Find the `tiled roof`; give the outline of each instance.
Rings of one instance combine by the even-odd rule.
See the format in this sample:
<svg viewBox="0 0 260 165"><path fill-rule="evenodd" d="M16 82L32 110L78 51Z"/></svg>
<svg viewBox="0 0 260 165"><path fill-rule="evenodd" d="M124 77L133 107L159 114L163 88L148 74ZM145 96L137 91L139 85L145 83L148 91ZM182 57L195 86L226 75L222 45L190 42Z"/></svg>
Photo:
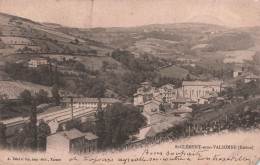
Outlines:
<svg viewBox="0 0 260 165"><path fill-rule="evenodd" d="M72 129L68 131L59 132L59 134L60 134L64 137L70 140L78 138L85 136L86 135L82 133L78 130L74 128L75 129Z"/></svg>
<svg viewBox="0 0 260 165"><path fill-rule="evenodd" d="M78 139L76 138L84 137L88 140L90 140L97 139L98 137L90 132L84 133L83 133L78 130L74 128L75 129L72 129L68 131L59 132L59 134L68 139L69 140Z"/></svg>
<svg viewBox="0 0 260 165"><path fill-rule="evenodd" d="M187 87L187 85L194 86L219 86L224 82L220 81L183 81L182 85L186 85Z"/></svg>

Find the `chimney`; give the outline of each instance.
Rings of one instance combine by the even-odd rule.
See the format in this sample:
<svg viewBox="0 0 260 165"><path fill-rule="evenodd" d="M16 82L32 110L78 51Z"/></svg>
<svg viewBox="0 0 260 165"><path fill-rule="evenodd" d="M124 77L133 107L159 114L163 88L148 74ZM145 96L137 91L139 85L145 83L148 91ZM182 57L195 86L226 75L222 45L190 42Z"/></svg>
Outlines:
<svg viewBox="0 0 260 165"><path fill-rule="evenodd" d="M71 98L71 120L73 120L73 98Z"/></svg>

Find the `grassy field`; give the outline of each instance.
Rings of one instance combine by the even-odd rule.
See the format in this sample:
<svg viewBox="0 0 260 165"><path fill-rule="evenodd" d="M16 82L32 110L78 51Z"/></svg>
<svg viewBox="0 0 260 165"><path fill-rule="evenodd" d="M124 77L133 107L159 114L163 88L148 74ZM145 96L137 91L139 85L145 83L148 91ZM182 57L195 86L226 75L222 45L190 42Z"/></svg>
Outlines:
<svg viewBox="0 0 260 165"><path fill-rule="evenodd" d="M162 76L179 78L180 79L184 78L185 79L187 75L188 73L189 75L189 71L187 71L187 70L174 65L172 65L172 66L164 68L159 70L159 72L161 75ZM191 75L190 74L191 78L195 78L193 77L195 76Z"/></svg>
<svg viewBox="0 0 260 165"><path fill-rule="evenodd" d="M255 51L243 50L239 51L222 51L218 53L224 54L225 58L223 62L226 63L244 63L244 60L252 61L254 59L252 58L255 53Z"/></svg>
<svg viewBox="0 0 260 165"><path fill-rule="evenodd" d="M147 53L152 54L156 56L160 57L160 53L164 53L166 54L172 52L174 50L174 46L178 44L178 42L165 40L161 40L152 38L147 38L144 40L140 40L138 41L134 44L129 47L128 46L128 50L133 51L139 53Z"/></svg>
<svg viewBox="0 0 260 165"><path fill-rule="evenodd" d="M26 38L20 37L0 37L2 41L6 44L19 44L28 45L32 44L30 40Z"/></svg>
<svg viewBox="0 0 260 165"><path fill-rule="evenodd" d="M112 69L117 73L123 73L127 71L127 69L123 67L121 63L117 61L110 57L96 57L82 56L77 57L82 60L81 61L86 67L87 68L93 69L96 70L101 70L102 66L102 62L105 61L106 61L110 64L108 65L116 64L118 66L117 69Z"/></svg>

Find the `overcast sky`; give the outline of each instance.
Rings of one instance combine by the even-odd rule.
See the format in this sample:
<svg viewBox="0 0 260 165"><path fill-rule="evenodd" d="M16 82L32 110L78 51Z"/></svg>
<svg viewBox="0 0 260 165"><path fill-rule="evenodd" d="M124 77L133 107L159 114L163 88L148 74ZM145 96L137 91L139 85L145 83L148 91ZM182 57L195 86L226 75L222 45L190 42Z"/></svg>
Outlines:
<svg viewBox="0 0 260 165"><path fill-rule="evenodd" d="M215 18L213 22L219 20L227 26L231 27L254 26L260 26L260 0L94 0L93 27L110 27L135 26L148 24L165 23L172 23L187 22L194 17L198 20L206 21L207 17L212 22L214 16ZM23 17L39 22L47 22L56 23L68 26L85 28L89 26L90 4L90 0L0 0L0 12L6 13Z"/></svg>

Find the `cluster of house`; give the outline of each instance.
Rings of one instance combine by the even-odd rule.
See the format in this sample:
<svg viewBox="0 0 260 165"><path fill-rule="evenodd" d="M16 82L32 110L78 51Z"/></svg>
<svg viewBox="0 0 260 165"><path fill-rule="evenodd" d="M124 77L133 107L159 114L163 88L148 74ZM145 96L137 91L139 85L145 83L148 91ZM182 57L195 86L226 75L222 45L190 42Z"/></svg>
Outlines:
<svg viewBox="0 0 260 165"><path fill-rule="evenodd" d="M260 79L260 76L254 75L253 73L249 72L247 72L244 68L244 66L237 66L234 68L233 75L232 74L233 78L234 78L242 76L244 77L244 82L247 83L252 81L256 81Z"/></svg>
<svg viewBox="0 0 260 165"><path fill-rule="evenodd" d="M148 124L151 124L162 121L165 121L165 116L168 114L183 115L188 114L192 112L190 105L195 103L204 104L212 98L218 98L218 94L222 88L222 81L183 81L182 87L178 88L171 84L167 84L162 86L158 88L151 86L149 82L145 82L141 84L141 87L137 89L137 91L134 95L134 105L139 107L143 111L143 115L147 118Z"/></svg>
<svg viewBox="0 0 260 165"><path fill-rule="evenodd" d="M178 88L171 84L167 84L162 86L158 88L151 86L149 82L145 82L141 84L141 86L134 95L134 105L140 108L143 114L147 119L147 125L140 130L139 134L135 136L135 140L131 143L135 143L143 140L149 137L153 137L158 133L184 121L191 117L192 109L190 106L195 103L204 104L212 99L212 98L219 99L218 94L222 89L222 81L213 80L211 81L183 81L182 87Z"/></svg>

